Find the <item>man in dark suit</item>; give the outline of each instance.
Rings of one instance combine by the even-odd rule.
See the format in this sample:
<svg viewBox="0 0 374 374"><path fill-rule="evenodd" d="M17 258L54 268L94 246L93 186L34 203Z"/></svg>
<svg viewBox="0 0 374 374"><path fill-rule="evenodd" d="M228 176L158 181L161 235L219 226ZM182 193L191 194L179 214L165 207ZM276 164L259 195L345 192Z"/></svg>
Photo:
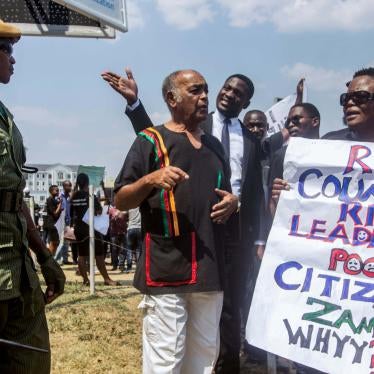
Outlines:
<svg viewBox="0 0 374 374"><path fill-rule="evenodd" d="M216 368L216 373L227 373L234 374L239 372L240 330L240 307L243 297L245 277L250 270L250 249L258 235L259 217L259 211L263 193L261 181L261 143L241 122L238 118L241 111L249 106L254 90L253 82L246 76L239 74L235 74L227 78L217 96L216 103L216 111L209 114L208 118L201 124L201 128L208 133L212 134L221 141L230 164L231 172L231 185L233 193L239 198L240 206L238 212L231 217L228 225L226 245L225 288L224 303L221 320L221 346L220 355ZM129 117L136 132L153 125L142 104L138 98L138 89L130 69L126 69L127 78L108 72L103 73L102 77L118 92L127 100L127 106L126 113ZM226 208L223 203L216 206L216 211L211 214L223 215Z"/></svg>

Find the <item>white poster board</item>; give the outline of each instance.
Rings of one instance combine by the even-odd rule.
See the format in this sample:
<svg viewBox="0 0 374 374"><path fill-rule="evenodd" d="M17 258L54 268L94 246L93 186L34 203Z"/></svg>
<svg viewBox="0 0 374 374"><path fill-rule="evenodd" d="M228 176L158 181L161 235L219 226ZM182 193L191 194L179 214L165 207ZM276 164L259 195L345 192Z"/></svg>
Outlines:
<svg viewBox="0 0 374 374"><path fill-rule="evenodd" d="M110 222L109 219L109 215L108 211L109 209L109 205L108 207L107 205L103 207L102 214L95 216L94 217L94 229L103 235L106 235L108 232ZM89 211L88 208L85 214L82 219L82 221L89 225Z"/></svg>
<svg viewBox="0 0 374 374"><path fill-rule="evenodd" d="M285 126L289 111L291 107L295 104L296 98L296 94L294 94L286 97L272 106L272 107L265 112L269 126L267 134L268 137L282 130Z"/></svg>
<svg viewBox="0 0 374 374"><path fill-rule="evenodd" d="M269 126L267 134L267 138L278 132L282 130L285 126L286 121L290 110L293 105L295 105L296 100L297 96L295 93L291 95L287 96L281 100L276 103L270 108L265 112ZM307 103L307 87L306 82L304 79L303 88L303 94L302 101Z"/></svg>
<svg viewBox="0 0 374 374"><path fill-rule="evenodd" d="M364 143L291 138L285 158L284 178L290 183L290 190L282 192L257 281L246 331L250 344L302 364L333 374L369 374L374 371L374 235L373 231L374 217L374 143Z"/></svg>

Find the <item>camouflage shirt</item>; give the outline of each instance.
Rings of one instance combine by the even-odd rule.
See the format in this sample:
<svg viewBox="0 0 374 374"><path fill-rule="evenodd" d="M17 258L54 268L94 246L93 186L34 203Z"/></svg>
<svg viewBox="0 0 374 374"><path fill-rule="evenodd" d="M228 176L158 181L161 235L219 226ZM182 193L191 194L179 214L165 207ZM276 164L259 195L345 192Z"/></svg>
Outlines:
<svg viewBox="0 0 374 374"><path fill-rule="evenodd" d="M33 264L28 251L28 246L26 236L26 221L22 213L18 212L0 212L0 300L5 300L21 296L23 288L28 288L37 289L39 284L38 278L34 269ZM13 121L13 116L0 101L0 190L16 191L22 193L25 186L25 181L21 169L26 161L22 135Z"/></svg>

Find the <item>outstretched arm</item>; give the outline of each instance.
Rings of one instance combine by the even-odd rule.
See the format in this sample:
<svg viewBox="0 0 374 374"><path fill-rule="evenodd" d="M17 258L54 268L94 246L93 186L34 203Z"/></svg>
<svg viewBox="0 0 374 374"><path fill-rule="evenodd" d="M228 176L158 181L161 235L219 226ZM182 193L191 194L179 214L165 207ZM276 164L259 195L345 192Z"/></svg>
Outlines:
<svg viewBox="0 0 374 374"><path fill-rule="evenodd" d="M109 83L109 85L125 99L127 103L126 114L129 118L131 122L136 133L138 133L146 128L153 126L153 124L146 111L144 107L138 98L138 87L132 72L130 68L125 69L126 76L121 76L115 73L111 72L105 72L101 75L103 79Z"/></svg>

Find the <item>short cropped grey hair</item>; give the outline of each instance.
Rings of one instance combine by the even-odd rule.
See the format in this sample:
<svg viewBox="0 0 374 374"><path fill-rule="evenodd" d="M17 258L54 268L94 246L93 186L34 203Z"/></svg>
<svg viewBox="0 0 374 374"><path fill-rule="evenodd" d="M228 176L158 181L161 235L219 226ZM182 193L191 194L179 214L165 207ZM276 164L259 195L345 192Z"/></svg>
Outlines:
<svg viewBox="0 0 374 374"><path fill-rule="evenodd" d="M164 101L167 103L167 96L168 92L172 92L176 98L177 101L179 97L178 89L176 86L176 79L178 75L182 73L183 70L177 70L179 71L175 71L167 76L164 80L162 86L162 93Z"/></svg>

